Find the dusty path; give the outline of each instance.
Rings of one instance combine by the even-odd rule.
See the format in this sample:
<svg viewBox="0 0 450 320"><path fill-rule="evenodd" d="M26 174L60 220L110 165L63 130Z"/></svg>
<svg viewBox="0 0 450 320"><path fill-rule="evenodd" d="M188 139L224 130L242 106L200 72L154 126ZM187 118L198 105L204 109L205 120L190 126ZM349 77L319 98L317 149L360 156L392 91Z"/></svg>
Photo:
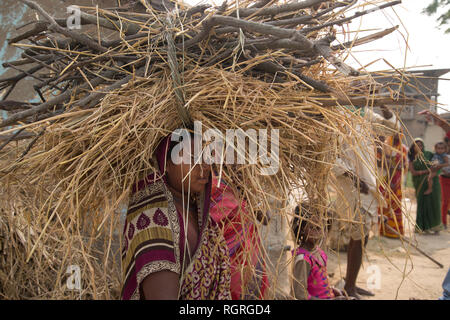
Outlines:
<svg viewBox="0 0 450 320"><path fill-rule="evenodd" d="M358 277L357 285L366 288L372 284L376 285L374 281L379 270L379 286L371 289L376 295L368 299L392 300L397 299L403 300L413 298L434 300L442 295L442 283L450 264L450 230L444 230L438 235L419 235L413 233L413 221L407 221L405 227L405 235L417 243L421 249L445 266L441 268L407 244L395 239L390 239L385 237L373 236L367 246L367 254ZM346 261L346 252L336 254L330 252L328 270L332 284L336 284L345 275ZM416 210L415 199L406 198L404 203L409 216L415 220Z"/></svg>

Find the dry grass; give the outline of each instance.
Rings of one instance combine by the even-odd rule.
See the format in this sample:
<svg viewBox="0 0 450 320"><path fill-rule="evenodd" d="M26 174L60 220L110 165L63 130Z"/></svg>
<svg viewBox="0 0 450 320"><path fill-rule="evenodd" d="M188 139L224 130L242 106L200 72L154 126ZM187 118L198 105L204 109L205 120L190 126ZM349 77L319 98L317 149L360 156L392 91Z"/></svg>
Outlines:
<svg viewBox="0 0 450 320"><path fill-rule="evenodd" d="M110 93L93 109L74 108L60 116L30 125L27 130L37 133L45 126L45 133L22 160L19 156L28 145L21 143L4 149L0 155L2 173L0 177L1 198L0 233L0 281L0 294L7 299L30 298L62 299L67 298L118 299L121 282L120 273L120 211L127 202L131 186L152 171L151 156L162 138L183 125L177 110L178 103L170 70L163 60L150 66L145 77L136 76L123 87ZM259 174L264 164L223 166L217 168L223 179L243 191L252 220L257 210L273 212L274 204L280 210L274 214L288 222L293 214L291 198L299 188L318 215L324 215L330 202L328 191L330 169L339 151L338 138L347 139L350 131L356 141L373 135L371 127L358 134L353 131L356 124L364 124L364 119L338 104L328 106L333 99L299 83L299 79L292 75L283 83L269 82L249 76L245 65L199 67L192 58L179 56L179 63L184 65L182 90L190 116L203 124L203 130L216 129L223 133L228 129L279 129L279 170L275 175L263 176ZM340 97L350 96L354 89L352 79L339 75L325 61L305 69L305 75L327 81ZM80 265L82 280L82 292L66 290L66 270L69 265ZM366 98L369 107L374 101L368 87L357 94ZM260 56L245 61L249 66L264 58ZM359 78L372 84L368 75ZM135 45L122 50L138 50ZM280 51L272 55L283 55Z"/></svg>

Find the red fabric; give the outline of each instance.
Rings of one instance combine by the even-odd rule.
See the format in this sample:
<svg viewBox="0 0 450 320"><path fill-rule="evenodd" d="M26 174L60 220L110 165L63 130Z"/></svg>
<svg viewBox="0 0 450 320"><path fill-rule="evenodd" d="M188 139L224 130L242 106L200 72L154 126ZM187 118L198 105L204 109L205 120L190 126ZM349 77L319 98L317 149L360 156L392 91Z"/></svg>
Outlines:
<svg viewBox="0 0 450 320"><path fill-rule="evenodd" d="M446 136L449 140L450 138L450 132L449 130L446 134Z"/></svg>
<svg viewBox="0 0 450 320"><path fill-rule="evenodd" d="M379 189L385 200L387 206L379 209L379 214L387 218L386 223L382 218L380 225L380 234L390 238L399 238L398 234L385 227L385 223L390 227L402 235L404 235L402 204L402 183L403 171L406 162L407 148L402 144L399 138L396 145L392 136L388 137L387 144L396 151L394 152L391 151L389 157L385 157L382 153L377 152L377 156L379 160L384 161L383 166L385 166L387 172L383 178L385 182L390 188L386 189L380 184Z"/></svg>
<svg viewBox="0 0 450 320"><path fill-rule="evenodd" d="M264 264L261 259L261 244L257 229L248 215L246 208L246 202L238 200L231 189L222 182L217 187L217 179L213 177L213 184L211 196L211 203L210 214L212 219L217 223L223 227L224 236L228 246L231 262L231 283L230 287L233 300L247 299L249 294L253 298L263 299L265 291L268 285L268 280Z"/></svg>
<svg viewBox="0 0 450 320"><path fill-rule="evenodd" d="M440 176L441 192L441 207L442 223L447 226L447 213L449 208L450 200L450 178L444 177L445 176Z"/></svg>

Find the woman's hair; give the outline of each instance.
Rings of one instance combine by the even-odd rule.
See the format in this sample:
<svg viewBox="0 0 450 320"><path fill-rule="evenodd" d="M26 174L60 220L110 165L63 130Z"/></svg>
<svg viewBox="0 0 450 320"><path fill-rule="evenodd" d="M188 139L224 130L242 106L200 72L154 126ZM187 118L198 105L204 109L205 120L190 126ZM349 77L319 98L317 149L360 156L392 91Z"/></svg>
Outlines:
<svg viewBox="0 0 450 320"><path fill-rule="evenodd" d="M308 222L304 220L309 218L309 214L304 210L303 209L303 203L301 212L299 207L298 204L295 208L295 214L291 224L291 228L294 236L294 241L299 244L301 244L304 237L304 230L307 223Z"/></svg>
<svg viewBox="0 0 450 320"><path fill-rule="evenodd" d="M417 144L417 142L421 142L422 144L424 143L420 140L415 140L411 145L409 148L408 153L408 157L409 161L413 162L414 161L417 154L415 147Z"/></svg>

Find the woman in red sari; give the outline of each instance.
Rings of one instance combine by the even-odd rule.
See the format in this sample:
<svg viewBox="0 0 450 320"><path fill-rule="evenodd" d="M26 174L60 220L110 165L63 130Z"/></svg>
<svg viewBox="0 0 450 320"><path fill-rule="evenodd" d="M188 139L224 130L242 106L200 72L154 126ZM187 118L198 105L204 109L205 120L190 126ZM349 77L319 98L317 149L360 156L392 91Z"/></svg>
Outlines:
<svg viewBox="0 0 450 320"><path fill-rule="evenodd" d="M211 201L210 214L212 219L223 228L224 237L227 243L231 262L231 283L230 287L232 300L238 300L263 299L268 284L268 280L262 256L260 238L253 219L246 209L246 200L239 201L232 188L228 186L222 181L218 185L218 180L213 178L211 197Z"/></svg>
<svg viewBox="0 0 450 320"><path fill-rule="evenodd" d="M382 169L383 175L383 180L384 184L379 186L379 189L383 196L385 201L385 205L383 208L379 208L379 214L381 215L380 232L381 235L391 238L399 238L399 234L404 235L402 208L402 184L404 169L406 168L407 160L407 148L402 144L400 134L396 134L396 135L388 137L385 142L385 147L381 153L379 149L377 153L378 159L378 166ZM398 233L392 231L394 230L398 232ZM387 224L390 228L386 227Z"/></svg>

